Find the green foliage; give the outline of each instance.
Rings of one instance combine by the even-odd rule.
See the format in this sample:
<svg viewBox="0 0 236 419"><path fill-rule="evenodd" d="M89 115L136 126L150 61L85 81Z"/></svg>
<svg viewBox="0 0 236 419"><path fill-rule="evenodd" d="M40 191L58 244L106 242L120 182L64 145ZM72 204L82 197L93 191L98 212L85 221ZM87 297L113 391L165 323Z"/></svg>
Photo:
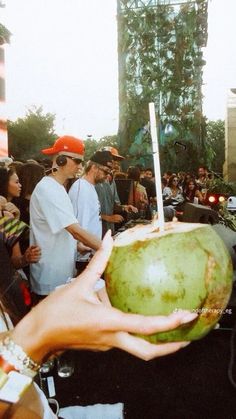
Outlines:
<svg viewBox="0 0 236 419"><path fill-rule="evenodd" d="M206 164L208 168L217 173L223 173L223 166L225 159L225 124L223 120L218 120L216 121L208 121L206 127L206 146L208 153Z"/></svg>
<svg viewBox="0 0 236 419"><path fill-rule="evenodd" d="M119 71L120 79L119 91L120 111L119 140L123 153L127 153L134 140L136 134L149 120L148 102L155 102L157 111L160 116L162 125L172 122L178 134L178 140L187 144L194 143L196 147L186 147L190 151L199 148L198 154L200 159L204 159L203 141L205 130L205 119L202 114L202 95L201 91L202 81L202 68L205 64L201 47L206 45L207 35L207 2L204 0L200 2L190 2L173 6L169 4L144 5L145 2L128 2L124 0L118 0L120 12L118 16L118 30Z"/></svg>
<svg viewBox="0 0 236 419"><path fill-rule="evenodd" d="M1 45L5 43L10 43L10 39L11 33L5 26L0 23L0 45ZM1 8L1 4L0 6Z"/></svg>
<svg viewBox="0 0 236 419"><path fill-rule="evenodd" d="M89 138L84 141L85 145L85 160L88 161L91 156L98 150L103 147L108 146L112 146L116 148L118 148L118 146L117 135L114 135L110 136L105 136L101 138L101 139L97 141L93 139Z"/></svg>
<svg viewBox="0 0 236 419"><path fill-rule="evenodd" d="M235 195L236 197L236 183L227 182L220 178L215 178L208 186L208 188L209 192L216 193L220 193L228 195Z"/></svg>
<svg viewBox="0 0 236 419"><path fill-rule="evenodd" d="M31 158L39 159L43 156L40 150L48 147L53 144L53 143L57 137L54 130L55 115L50 113L44 114L42 107L37 108L33 107L27 111L25 118L18 118L15 122L9 121L8 122L9 155L11 155L18 160L24 160Z"/></svg>

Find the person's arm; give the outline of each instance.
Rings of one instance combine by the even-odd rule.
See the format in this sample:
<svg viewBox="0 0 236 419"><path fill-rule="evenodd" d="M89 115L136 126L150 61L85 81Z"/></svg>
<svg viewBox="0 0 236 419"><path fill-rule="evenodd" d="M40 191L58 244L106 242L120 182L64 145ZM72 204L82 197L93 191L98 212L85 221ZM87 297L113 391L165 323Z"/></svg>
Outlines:
<svg viewBox="0 0 236 419"><path fill-rule="evenodd" d="M202 193L201 194L200 190L196 190L195 195L197 197L199 201L199 203L204 203L204 199Z"/></svg>
<svg viewBox="0 0 236 419"><path fill-rule="evenodd" d="M37 246L31 246L27 248L24 254L21 253L20 247L18 242L13 246L12 250L11 261L15 269L19 269L22 268L30 263L35 263L39 260L41 255L41 251L39 247Z"/></svg>
<svg viewBox="0 0 236 419"><path fill-rule="evenodd" d="M43 411L43 407L40 399L38 394L33 386L31 385L18 403L12 404L7 403L0 400L0 418L7 419L43 419L44 416Z"/></svg>
<svg viewBox="0 0 236 419"><path fill-rule="evenodd" d="M80 226L77 222L76 224L72 224L65 228L77 241L81 241L84 245L95 250L97 250L100 248L101 244L101 240L96 237L96 236L92 234L80 227Z"/></svg>
<svg viewBox="0 0 236 419"><path fill-rule="evenodd" d="M112 223L120 223L124 221L124 219L122 215L118 214L107 215L105 214L101 214L101 216L102 220Z"/></svg>
<svg viewBox="0 0 236 419"><path fill-rule="evenodd" d="M129 204L125 205L117 204L115 201L114 208L114 212L118 212L119 213L125 211L127 213L132 212L137 213L138 211L138 209L132 205Z"/></svg>

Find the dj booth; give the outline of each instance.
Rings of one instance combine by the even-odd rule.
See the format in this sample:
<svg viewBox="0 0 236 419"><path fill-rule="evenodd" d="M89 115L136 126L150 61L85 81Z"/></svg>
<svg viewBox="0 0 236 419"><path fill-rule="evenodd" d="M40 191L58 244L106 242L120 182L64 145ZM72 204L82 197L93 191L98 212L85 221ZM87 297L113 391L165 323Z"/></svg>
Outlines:
<svg viewBox="0 0 236 419"><path fill-rule="evenodd" d="M213 331L200 341L193 342L187 347L173 354L147 362L138 359L124 352L117 350L113 350L106 352L79 351L74 354L75 366L75 373L69 378L59 378L55 369L53 373L56 397L61 407L72 405L88 406L99 403L106 404L111 404L120 402L124 403L124 417L130 419L224 419L236 418L236 405L235 401L236 391L229 381L227 374L230 357L230 342L231 330L223 330L219 329ZM232 316L235 322L235 312ZM233 370L236 378L236 369Z"/></svg>

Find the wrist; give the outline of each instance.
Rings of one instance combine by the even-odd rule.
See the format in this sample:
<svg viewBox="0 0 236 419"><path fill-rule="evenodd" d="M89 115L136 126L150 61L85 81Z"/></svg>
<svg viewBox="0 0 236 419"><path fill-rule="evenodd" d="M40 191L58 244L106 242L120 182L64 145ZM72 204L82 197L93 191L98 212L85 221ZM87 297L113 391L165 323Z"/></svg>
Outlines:
<svg viewBox="0 0 236 419"><path fill-rule="evenodd" d="M15 343L21 347L28 356L38 364L42 364L42 363L46 358L48 354L49 350L46 341L44 329L42 322L36 320L34 314L34 309L32 309L30 313L23 318L10 333L10 336Z"/></svg>
<svg viewBox="0 0 236 419"><path fill-rule="evenodd" d="M29 263L27 259L27 255L25 252L20 258L20 266L21 268L24 267Z"/></svg>

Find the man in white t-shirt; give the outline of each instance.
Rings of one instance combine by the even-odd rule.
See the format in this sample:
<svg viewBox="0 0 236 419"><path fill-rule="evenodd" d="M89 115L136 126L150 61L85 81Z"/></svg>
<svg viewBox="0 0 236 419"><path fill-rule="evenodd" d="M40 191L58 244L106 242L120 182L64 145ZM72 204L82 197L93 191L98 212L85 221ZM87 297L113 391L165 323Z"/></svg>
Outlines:
<svg viewBox="0 0 236 419"><path fill-rule="evenodd" d="M57 139L52 148L41 150L44 154L53 156L53 163L48 176L45 176L37 185L32 195L30 205L30 212L31 234L30 241L32 245L36 244L41 247L42 253L41 259L38 263L31 267L31 287L33 292L36 296L35 300L47 295L57 287L65 283L67 279L73 277L75 273L75 267L77 244L79 240L86 248L91 248L97 250L100 246L101 242L99 238L82 228L75 217L72 205L68 195L64 187L66 180L75 177L81 165L84 155L84 144L82 140L69 136L64 136Z"/></svg>
<svg viewBox="0 0 236 419"><path fill-rule="evenodd" d="M112 154L108 151L97 151L90 159L85 168L85 175L80 179L74 182L69 192L69 196L72 203L75 215L81 227L94 235L101 240L102 234L102 225L100 204L96 190L95 185L102 183L106 180L107 176L110 172L112 167ZM91 256L91 252L86 254L82 254L78 252L77 261L79 262L77 265L79 271L82 271Z"/></svg>

